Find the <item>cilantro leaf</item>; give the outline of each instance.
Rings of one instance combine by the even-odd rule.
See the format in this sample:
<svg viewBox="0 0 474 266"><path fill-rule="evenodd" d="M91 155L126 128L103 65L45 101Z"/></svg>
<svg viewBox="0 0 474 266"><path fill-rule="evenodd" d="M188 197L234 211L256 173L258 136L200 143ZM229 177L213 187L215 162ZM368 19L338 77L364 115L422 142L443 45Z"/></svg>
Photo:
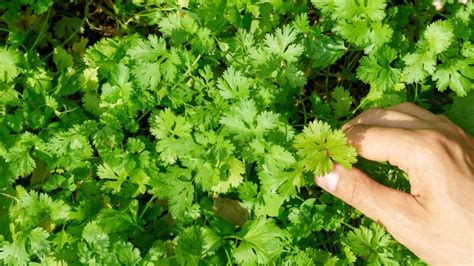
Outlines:
<svg viewBox="0 0 474 266"><path fill-rule="evenodd" d="M432 54L428 52L418 53L407 54L403 59L406 65L402 72L403 79L408 83L418 82L426 78L429 74L433 74L435 70L436 59Z"/></svg>
<svg viewBox="0 0 474 266"><path fill-rule="evenodd" d="M222 76L218 81L218 87L220 91L221 96L225 99L247 99L250 95L250 89L253 84L252 80L244 76L242 73L231 66L230 68L226 70Z"/></svg>
<svg viewBox="0 0 474 266"><path fill-rule="evenodd" d="M467 132L472 135L474 135L474 120L469 118L474 116L474 105L470 103L474 102L474 91L470 91L466 96L462 97L458 96L454 98L453 104L447 109L446 114L452 121L461 127Z"/></svg>
<svg viewBox="0 0 474 266"><path fill-rule="evenodd" d="M33 191L28 192L21 185L16 187L18 201L13 205L11 207L9 211L10 219L22 228L33 228L41 226L50 231L52 231L56 226L64 223L69 220L71 208L61 200L54 200L46 194Z"/></svg>
<svg viewBox="0 0 474 266"><path fill-rule="evenodd" d="M399 80L401 70L393 67L389 64L397 58L397 54L394 49L388 48L384 48L379 50L379 52L363 57L360 61L360 65L357 71L357 76L362 80L367 83L371 84L373 88L379 89L384 91L392 89Z"/></svg>
<svg viewBox="0 0 474 266"><path fill-rule="evenodd" d="M63 71L65 70L73 65L73 60L72 56L67 53L62 47L56 47L54 50L53 57L53 61L55 62L57 69Z"/></svg>
<svg viewBox="0 0 474 266"><path fill-rule="evenodd" d="M259 113L255 103L253 100L242 100L238 105L233 107L229 115L221 117L220 122L228 133L234 134L236 139L244 141L248 140L254 137L263 138L270 131L274 129L278 126L278 122L279 116L274 113L266 111Z"/></svg>
<svg viewBox="0 0 474 266"><path fill-rule="evenodd" d="M369 228L363 226L350 232L347 236L347 243L351 248L352 250L357 256L364 257L367 262L372 265L399 265L396 260L390 252L392 248L393 242L392 238L378 225L373 222Z"/></svg>
<svg viewBox="0 0 474 266"><path fill-rule="evenodd" d="M432 77L434 81L435 80L439 90L442 91L446 90L448 87L455 92L459 96L465 96L468 92L472 90L473 86L474 76L474 61L466 59L466 60L451 61L444 64L440 65Z"/></svg>
<svg viewBox="0 0 474 266"><path fill-rule="evenodd" d="M335 7L334 11L332 15L335 19L351 19L357 18L366 19L374 21L378 21L382 20L385 16L384 10L386 6L385 0L370 0L366 1L348 0L335 0L334 3Z"/></svg>
<svg viewBox="0 0 474 266"><path fill-rule="evenodd" d="M269 54L274 54L286 62L291 63L297 61L298 57L303 53L304 49L302 45L293 43L296 41L297 36L297 32L292 29L288 24L282 28L276 30L274 35L270 34L266 35L264 42L266 46L265 49Z"/></svg>
<svg viewBox="0 0 474 266"><path fill-rule="evenodd" d="M346 168L349 168L356 160L356 150L347 144L347 140L343 133L339 130L332 130L328 124L320 121L314 121L304 128L303 132L295 137L293 146L297 149L297 153L300 157L301 162L305 170L312 172L314 175L319 176L323 175L331 171L334 162L342 165Z"/></svg>
<svg viewBox="0 0 474 266"><path fill-rule="evenodd" d="M343 117L349 114L353 99L349 92L342 87L338 85L331 94L332 99L331 104L334 110L337 119L338 118Z"/></svg>
<svg viewBox="0 0 474 266"><path fill-rule="evenodd" d="M429 24L424 33L424 37L426 40L428 45L428 49L435 54L438 54L446 50L452 41L454 36L453 32L453 28L450 22L446 21L439 20Z"/></svg>
<svg viewBox="0 0 474 266"><path fill-rule="evenodd" d="M239 186L243 181L244 180L243 175L245 171L245 167L244 163L233 157L230 157L227 163L229 168L228 173L228 178L225 180L220 181L211 188L212 191L219 193L224 193L228 192L230 188L235 188Z"/></svg>
<svg viewBox="0 0 474 266"><path fill-rule="evenodd" d="M261 219L254 221L249 221L237 235L240 240L239 244L234 251L234 257L237 262L243 265L262 264L269 263L279 255L283 248L283 244L282 240L285 236L282 230L276 226L272 220Z"/></svg>
<svg viewBox="0 0 474 266"><path fill-rule="evenodd" d="M20 62L20 56L18 52L12 48L10 47L0 47L0 59L2 62L2 64L0 64L0 81L3 82L10 82L20 74L20 67L19 69L18 65Z"/></svg>

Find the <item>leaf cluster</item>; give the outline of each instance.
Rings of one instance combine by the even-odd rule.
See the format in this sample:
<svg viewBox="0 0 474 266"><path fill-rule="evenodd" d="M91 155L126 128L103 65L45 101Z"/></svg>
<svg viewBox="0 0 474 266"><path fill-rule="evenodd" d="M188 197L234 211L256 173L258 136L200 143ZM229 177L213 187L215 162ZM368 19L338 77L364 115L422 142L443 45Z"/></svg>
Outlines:
<svg viewBox="0 0 474 266"><path fill-rule="evenodd" d="M359 111L372 106L386 106L407 99L428 104L435 93L450 89L454 94L442 96L455 102L441 107L461 125L472 131L472 123L466 122L472 109L473 54L471 40L473 5L447 5L446 13L438 14L426 2L397 4L381 0L247 1L162 0L104 1L83 1L21 0L0 3L0 131L0 265L209 265L236 264L243 265L272 264L295 265L414 264L420 261L394 241L382 228L363 218L360 213L314 186L314 176L327 174L336 162L348 168L357 162L357 154L338 127ZM406 189L407 182L403 173L386 165L361 161L357 164L393 187Z"/></svg>

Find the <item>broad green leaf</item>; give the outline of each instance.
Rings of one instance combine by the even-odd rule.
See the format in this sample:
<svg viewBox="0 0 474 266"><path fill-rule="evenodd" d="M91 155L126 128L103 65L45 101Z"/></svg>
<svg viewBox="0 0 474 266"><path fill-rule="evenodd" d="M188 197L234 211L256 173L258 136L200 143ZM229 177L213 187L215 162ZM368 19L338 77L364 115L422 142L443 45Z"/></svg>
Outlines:
<svg viewBox="0 0 474 266"><path fill-rule="evenodd" d="M285 236L282 230L275 225L273 221L262 218L262 219L254 221L249 221L238 234L240 242L234 251L234 257L238 263L243 265L264 264L270 263L279 255L283 248L283 244L282 240Z"/></svg>

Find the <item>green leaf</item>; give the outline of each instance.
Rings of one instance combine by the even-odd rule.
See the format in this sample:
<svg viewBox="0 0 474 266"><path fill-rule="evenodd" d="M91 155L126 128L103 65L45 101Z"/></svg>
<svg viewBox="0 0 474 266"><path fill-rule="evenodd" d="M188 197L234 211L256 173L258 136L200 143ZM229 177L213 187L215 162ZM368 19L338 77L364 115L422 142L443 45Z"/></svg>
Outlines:
<svg viewBox="0 0 474 266"><path fill-rule="evenodd" d="M243 181L244 180L243 175L245 171L245 167L244 163L233 157L230 157L228 161L227 160L227 164L229 168L228 172L228 176L226 180L222 180L211 188L212 191L218 193L224 193L228 192L231 188L235 188L239 186Z"/></svg>
<svg viewBox="0 0 474 266"><path fill-rule="evenodd" d="M303 53L304 49L302 45L293 43L296 41L297 36L297 32L292 29L289 25L285 26L276 30L274 34L267 34L264 39L265 47L266 51L270 54L275 54L280 58L290 63L297 61L299 56Z"/></svg>
<svg viewBox="0 0 474 266"><path fill-rule="evenodd" d="M54 50L53 56L53 60L58 70L64 71L65 70L73 65L73 60L72 56L67 53L62 47L56 47Z"/></svg>
<svg viewBox="0 0 474 266"><path fill-rule="evenodd" d="M347 140L344 134L339 130L332 130L328 124L320 121L314 121L304 128L303 132L296 136L293 145L297 151L304 169L311 172L317 176L321 176L331 171L334 163L340 164L346 168L350 168L352 164L356 162L356 150L347 144Z"/></svg>
<svg viewBox="0 0 474 266"><path fill-rule="evenodd" d="M242 73L231 66L231 67L226 70L218 81L218 87L220 91L221 96L225 99L247 99L250 95L250 89L253 84L252 80L244 76Z"/></svg>
<svg viewBox="0 0 474 266"><path fill-rule="evenodd" d="M161 140L166 138L173 137L184 138L189 136L192 126L187 122L185 118L181 116L177 116L169 109L165 109L164 111L160 111L158 114L154 115L150 118L150 131L156 138Z"/></svg>
<svg viewBox="0 0 474 266"><path fill-rule="evenodd" d="M421 81L425 79L429 75L434 73L436 61L435 56L428 52L418 53L407 54L403 59L406 65L402 72L402 76L405 82L409 83L413 83Z"/></svg>
<svg viewBox="0 0 474 266"><path fill-rule="evenodd" d="M98 166L97 172L98 178L106 180L104 184L104 188L111 190L112 193L119 193L121 190L123 185L127 180L127 178L128 174L126 170L121 167L112 167L106 164L103 164Z"/></svg>
<svg viewBox="0 0 474 266"><path fill-rule="evenodd" d="M347 243L355 254L360 257L363 257L366 262L370 265L400 265L393 257L393 253L390 252L393 247L393 241L390 235L386 233L382 227L372 222L370 229L363 226L350 232L347 236Z"/></svg>
<svg viewBox="0 0 474 266"><path fill-rule="evenodd" d="M45 13L53 4L54 3L53 0L37 0L31 2L31 7L34 11L35 13L39 15Z"/></svg>
<svg viewBox="0 0 474 266"><path fill-rule="evenodd" d="M453 104L449 107L445 114L455 123L465 130L468 133L474 136L474 119L470 119L474 116L474 100L474 91L470 91L466 96L462 97L458 96L454 98Z"/></svg>
<svg viewBox="0 0 474 266"><path fill-rule="evenodd" d="M32 173L36 166L36 162L31 156L29 150L22 147L12 147L7 154L3 155L7 163L9 163L9 168L15 177L23 177L27 176Z"/></svg>
<svg viewBox="0 0 474 266"><path fill-rule="evenodd" d="M176 252L181 265L197 265L202 259L202 257L204 242L201 229L197 226L192 226L185 229L180 235L177 241Z"/></svg>
<svg viewBox="0 0 474 266"><path fill-rule="evenodd" d="M309 55L313 62L313 66L323 68L333 64L346 53L347 49L342 41L338 40L322 35L317 37L314 41L310 41L311 45L310 48L311 54Z"/></svg>
<svg viewBox="0 0 474 266"><path fill-rule="evenodd" d="M283 244L282 240L285 236L282 230L276 226L272 220L268 220L261 218L263 219L248 222L237 235L240 240L239 244L234 251L233 254L237 262L243 265L262 264L267 264L272 262L281 252L283 248Z"/></svg>
<svg viewBox="0 0 474 266"><path fill-rule="evenodd" d="M49 253L50 249L49 241L47 240L50 234L43 229L41 228L35 228L30 232L28 236L29 244L29 253L38 257L41 259L42 258Z"/></svg>
<svg viewBox="0 0 474 266"><path fill-rule="evenodd" d="M265 135L278 126L278 122L279 116L275 113L266 111L259 113L253 100L242 100L237 106L233 106L229 115L221 117L219 122L223 125L225 130L230 133L235 135L235 139L244 141L254 137L263 138Z"/></svg>
<svg viewBox="0 0 474 266"><path fill-rule="evenodd" d="M432 77L436 82L439 91L444 91L448 87L455 92L459 96L464 96L473 89L474 77L474 60L465 59L467 60L461 60L451 61L440 65L437 70Z"/></svg>
<svg viewBox="0 0 474 266"><path fill-rule="evenodd" d="M21 240L23 241L16 241L12 242L2 243L0 247L0 260L10 265L22 265L29 261L29 255L27 251L26 250L25 243L26 245L25 240Z"/></svg>
<svg viewBox="0 0 474 266"><path fill-rule="evenodd" d="M159 38L155 35L149 35L147 40L140 39L136 45L127 50L128 55L134 60L141 62L152 62L156 60L167 53L166 44L165 39Z"/></svg>
<svg viewBox="0 0 474 266"><path fill-rule="evenodd" d="M12 81L19 75L21 70L18 66L20 62L20 56L18 52L12 48L10 47L0 47L0 59L2 63L1 65L0 63L0 81L3 82L7 83Z"/></svg>
<svg viewBox="0 0 474 266"><path fill-rule="evenodd" d="M155 62L153 63L142 63L135 65L132 71L132 73L138 82L139 86L144 88L147 89L155 89L158 85L161 80L161 66L159 63Z"/></svg>
<svg viewBox="0 0 474 266"><path fill-rule="evenodd" d="M324 214L325 214L326 205L320 204L315 204L315 199L309 199L304 201L299 208L292 208L289 213L288 218L291 224L288 229L292 234L294 239L299 239L304 238L315 232L317 232L323 229L325 220Z"/></svg>
<svg viewBox="0 0 474 266"><path fill-rule="evenodd" d="M343 19L352 20L358 18L362 19L366 19L374 21L378 21L382 20L385 16L384 9L385 11L386 4L385 0L368 0L364 1L354 0L334 0L335 9L332 15L335 19Z"/></svg>
<svg viewBox="0 0 474 266"><path fill-rule="evenodd" d="M122 265L138 265L141 260L142 259L138 248L136 248L129 242L117 241L119 242L115 242L111 250L117 255L117 259L119 264Z"/></svg>
<svg viewBox="0 0 474 266"><path fill-rule="evenodd" d="M54 200L46 194L33 191L28 192L21 185L16 187L18 201L10 208L9 213L10 219L21 228L33 228L41 226L47 230L52 231L56 226L64 223L69 220L70 211L70 207L61 200Z"/></svg>
<svg viewBox="0 0 474 266"><path fill-rule="evenodd" d="M98 243L102 243L108 241L109 238L107 234L98 226L97 222L93 221L87 224L83 229L82 233L82 237L87 243L91 244Z"/></svg>
<svg viewBox="0 0 474 266"><path fill-rule="evenodd" d="M353 99L349 92L342 87L341 86L337 86L331 93L332 101L331 100L331 105L333 108L337 118L343 117L349 115L350 111L352 105Z"/></svg>
<svg viewBox="0 0 474 266"><path fill-rule="evenodd" d="M361 59L359 68L357 70L357 77L363 81L370 84L373 88L385 91L389 90L394 88L395 84L399 81L401 70L393 67L390 65L397 57L396 51L390 48L381 48L377 53L366 56Z"/></svg>
<svg viewBox="0 0 474 266"><path fill-rule="evenodd" d="M453 32L453 28L450 22L446 21L439 20L429 24L424 33L424 37L428 44L428 49L435 54L438 54L446 50L452 41L454 36Z"/></svg>
<svg viewBox="0 0 474 266"><path fill-rule="evenodd" d="M377 49L381 47L385 44L389 42L393 34L393 30L387 25L380 22L375 22L370 25L363 21L356 21L352 22L340 22L334 27L334 31L340 34L341 36L357 46L361 47L365 47L365 52L367 53Z"/></svg>
<svg viewBox="0 0 474 266"><path fill-rule="evenodd" d="M321 9L321 11L324 13L322 14L328 15L334 12L335 8L336 8L334 0L311 0L311 1L315 7Z"/></svg>

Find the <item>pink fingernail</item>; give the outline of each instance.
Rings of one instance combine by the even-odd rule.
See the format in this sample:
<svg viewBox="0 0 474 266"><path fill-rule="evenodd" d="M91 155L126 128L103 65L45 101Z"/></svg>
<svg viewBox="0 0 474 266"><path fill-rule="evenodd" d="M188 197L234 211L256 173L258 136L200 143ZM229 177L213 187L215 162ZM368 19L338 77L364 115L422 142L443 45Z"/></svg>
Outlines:
<svg viewBox="0 0 474 266"><path fill-rule="evenodd" d="M339 175L337 173L331 172L324 176L320 176L316 178L316 181L319 186L328 191L331 192L335 191L339 179Z"/></svg>

